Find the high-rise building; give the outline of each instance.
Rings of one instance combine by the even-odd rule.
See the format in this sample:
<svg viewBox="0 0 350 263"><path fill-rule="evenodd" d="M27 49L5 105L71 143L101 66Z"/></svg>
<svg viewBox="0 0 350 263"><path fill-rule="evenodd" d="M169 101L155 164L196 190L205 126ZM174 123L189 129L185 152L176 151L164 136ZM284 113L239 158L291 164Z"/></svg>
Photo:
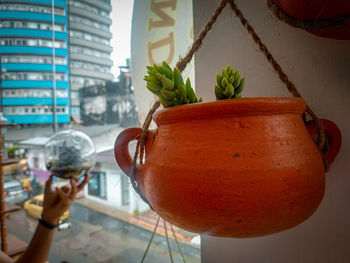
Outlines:
<svg viewBox="0 0 350 263"><path fill-rule="evenodd" d="M109 0L28 0L24 1L14 0L0 0L0 60L1 110L10 123L25 124L38 124L69 123L71 114L75 119L80 119L79 100L79 91L81 87L98 84L114 79L110 72L112 64L110 57L112 49L109 42L112 36L109 30L111 23L109 16L111 6Z"/></svg>
<svg viewBox="0 0 350 263"><path fill-rule="evenodd" d="M110 43L112 36L110 29L112 21L109 16L111 9L111 5L110 0L69 0L69 14L70 70L71 77L70 81L71 91L71 97L72 115L76 120L80 120L80 109L79 88L100 84L106 81L114 80L111 73L112 61L110 57L112 50Z"/></svg>
<svg viewBox="0 0 350 263"><path fill-rule="evenodd" d="M53 123L56 118L57 123L68 123L70 109L69 100L69 85L67 11L67 3L63 0L56 0L52 6L50 0L40 0L22 1L12 0L10 1L1 1L0 8L0 30L1 84L1 102L2 110L9 123L26 124L34 124ZM55 16L51 16L53 9ZM56 100L56 108L54 106Z"/></svg>

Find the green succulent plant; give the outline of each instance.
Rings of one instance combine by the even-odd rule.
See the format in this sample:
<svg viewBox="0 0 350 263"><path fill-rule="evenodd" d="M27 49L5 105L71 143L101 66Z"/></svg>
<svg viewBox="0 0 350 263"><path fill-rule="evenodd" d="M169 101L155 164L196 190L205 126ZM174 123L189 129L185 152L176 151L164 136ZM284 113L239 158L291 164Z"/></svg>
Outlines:
<svg viewBox="0 0 350 263"><path fill-rule="evenodd" d="M202 98L197 99L196 95L192 87L188 77L185 84L178 68L171 69L171 68L164 60L161 66L155 65L151 66L147 66L147 71L148 75L145 76L144 79L147 83L146 87L153 93L158 96L160 102L164 108L180 105L193 103L202 102Z"/></svg>
<svg viewBox="0 0 350 263"><path fill-rule="evenodd" d="M218 73L216 77L217 82L214 89L215 89L215 93L217 100L229 99L236 98L241 98L241 93L244 87L245 79L246 78L241 78L237 69L233 71L229 64L227 67L222 70L222 74Z"/></svg>

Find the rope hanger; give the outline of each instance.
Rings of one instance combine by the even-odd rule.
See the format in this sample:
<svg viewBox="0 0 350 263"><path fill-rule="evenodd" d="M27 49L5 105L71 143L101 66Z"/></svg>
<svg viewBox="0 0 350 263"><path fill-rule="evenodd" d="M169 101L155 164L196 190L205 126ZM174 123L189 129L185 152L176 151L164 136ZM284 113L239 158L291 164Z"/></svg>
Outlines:
<svg viewBox="0 0 350 263"><path fill-rule="evenodd" d="M276 61L271 53L244 16L241 11L234 2L234 0L222 0L212 16L191 47L187 54L177 62L176 67L182 72L190 61L192 60L194 53L200 49L207 34L212 28L218 17L227 4L229 4L230 8L235 15L252 38L273 68L278 75L280 80L294 97L303 98L293 83L284 72L278 62ZM145 196L141 192L138 186L136 175L136 167L138 158L139 156L139 163L143 164L143 159L145 147L145 140L149 131L149 127L154 113L160 106L160 103L157 99L148 113L142 128L142 133L138 140L130 172L130 177L133 188L138 193L142 200L151 206ZM323 123L311 109L308 105L303 115L304 122L313 121L315 122L317 130L317 135L314 141L318 148L322 156L326 172L328 170L329 166L328 162L323 153L326 143L326 138ZM275 0L267 0L268 4L273 2Z"/></svg>

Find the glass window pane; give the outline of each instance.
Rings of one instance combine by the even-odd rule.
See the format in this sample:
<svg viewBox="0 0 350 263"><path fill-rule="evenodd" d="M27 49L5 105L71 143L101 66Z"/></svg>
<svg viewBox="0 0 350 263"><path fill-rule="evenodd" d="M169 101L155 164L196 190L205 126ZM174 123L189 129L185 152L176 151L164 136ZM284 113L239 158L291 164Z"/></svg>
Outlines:
<svg viewBox="0 0 350 263"><path fill-rule="evenodd" d="M15 17L0 19L0 29L12 29L17 28L16 32L29 32L26 36L19 34L1 36L0 41L3 50L19 50L17 54L4 52L0 55L2 66L8 71L1 73L3 93L3 99L7 104L3 106L3 111L9 122L18 124L17 129L8 130L5 137L14 142L25 140L39 141L54 135L54 119L56 123L56 130L60 131L69 129L80 130L92 138L96 145L98 163L91 173L92 177L82 194L86 205L98 201L100 210L112 207L116 214L123 213L128 220L122 220L94 210L92 206L83 206L77 202L72 203L67 220L73 222L72 229L55 234L54 243L50 251L49 262L120 262L127 258L134 262L142 260L138 256L147 245L156 216L142 200L136 196L128 177L124 175L114 160L113 146L116 134L129 127L139 127L139 120L132 83L130 68L125 61L121 66L111 55L110 47L122 41L128 44L131 39L124 39L116 32L111 32L117 41L102 32L110 32L110 18L114 22L122 17L110 17L108 8L103 7L113 5L114 10L124 8L115 1L106 0L92 1L75 0L65 1L55 1L55 26L51 22L51 1L36 1L1 1L0 7L4 14L23 12L31 12L30 19L22 19ZM35 196L43 193L44 178L47 173L43 147L28 145L24 154L28 165L28 173L19 170L19 176L29 176ZM159 230L151 247L149 262L168 262L167 249L163 233ZM187 262L200 263L199 248L190 243L194 236L175 229L180 235L185 235L186 241L180 242L185 248L185 256L190 258ZM22 219L15 223L16 228L27 237L31 237L34 229L21 225L25 222L30 222L29 215L23 210L21 216L8 218L8 220ZM72 249L75 243L71 240L81 240L81 233L91 233L94 238L89 244L89 249ZM54 185L59 187L70 182L57 177ZM64 8L59 6L67 3L71 9L68 17ZM107 258L99 257L92 251L100 251L99 255L111 255ZM59 32L53 41L51 30ZM56 102L53 101L54 87L56 91ZM120 56L124 52L113 47ZM52 47L55 47L55 58L52 57ZM129 251L137 252L131 258ZM122 250L115 249L116 243ZM148 222L149 228L146 228L144 222ZM98 228L98 233L90 232ZM9 234L14 230L8 227ZM53 64L57 65L53 73Z"/></svg>

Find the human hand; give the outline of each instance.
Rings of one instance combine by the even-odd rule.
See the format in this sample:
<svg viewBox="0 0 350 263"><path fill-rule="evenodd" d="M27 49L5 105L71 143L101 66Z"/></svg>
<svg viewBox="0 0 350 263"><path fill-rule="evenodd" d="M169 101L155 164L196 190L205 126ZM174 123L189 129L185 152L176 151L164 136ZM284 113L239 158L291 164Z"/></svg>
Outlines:
<svg viewBox="0 0 350 263"><path fill-rule="evenodd" d="M60 218L64 213L70 206L74 200L77 193L84 188L90 178L89 174L85 174L83 182L79 186L75 179L71 178L70 183L71 187L67 186L68 185L58 188L52 189L52 174L46 183L45 186L44 201L43 206L42 219L47 222L51 224L57 224Z"/></svg>

